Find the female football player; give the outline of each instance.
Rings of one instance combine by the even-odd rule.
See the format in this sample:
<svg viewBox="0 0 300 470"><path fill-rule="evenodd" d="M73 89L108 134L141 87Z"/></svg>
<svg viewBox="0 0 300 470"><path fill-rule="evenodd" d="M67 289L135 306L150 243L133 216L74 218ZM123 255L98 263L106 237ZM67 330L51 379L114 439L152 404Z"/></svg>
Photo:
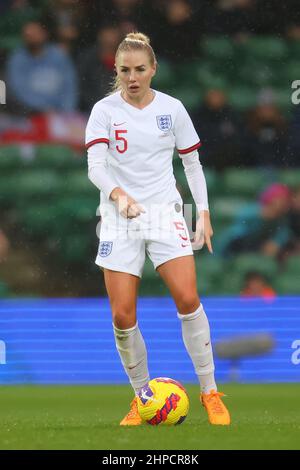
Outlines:
<svg viewBox="0 0 300 470"><path fill-rule="evenodd" d="M101 221L99 249L96 262L104 271L104 278L112 312L115 341L122 363L136 395L149 381L146 347L138 325L136 311L137 295L146 253L168 288L174 300L182 326L183 341L192 361L200 383L201 391L200 400L207 411L210 423L224 425L230 424L230 417L215 383L213 357L208 320L198 296L193 251L205 244L212 253L211 237L213 233L209 215L206 184L197 150L201 145L189 115L179 100L151 88L151 81L156 72L157 62L148 37L140 33L129 33L119 46L115 57L116 79L113 92L94 105L86 128L86 146L88 150L88 164L89 178L101 191ZM174 147L181 158L190 190L197 207L198 218L194 240L195 246L192 247L182 210L183 201L177 190L172 165ZM137 408L137 397L132 400L130 411L120 425L141 425L141 420Z"/></svg>

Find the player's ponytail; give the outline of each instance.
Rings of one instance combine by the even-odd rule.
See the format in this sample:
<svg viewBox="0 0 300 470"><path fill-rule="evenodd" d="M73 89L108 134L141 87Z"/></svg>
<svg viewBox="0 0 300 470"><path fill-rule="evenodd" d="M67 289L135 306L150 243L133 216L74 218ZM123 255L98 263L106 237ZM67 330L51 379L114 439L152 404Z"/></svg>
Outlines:
<svg viewBox="0 0 300 470"><path fill-rule="evenodd" d="M137 50L144 50L148 54L151 65L153 65L157 62L155 54L150 43L150 40L148 36L140 32L132 32L127 34L123 41L120 43L116 52L115 59L117 60L118 55L122 52L125 52ZM112 87L110 94L115 92L121 89L120 81L118 77L116 76L113 82Z"/></svg>

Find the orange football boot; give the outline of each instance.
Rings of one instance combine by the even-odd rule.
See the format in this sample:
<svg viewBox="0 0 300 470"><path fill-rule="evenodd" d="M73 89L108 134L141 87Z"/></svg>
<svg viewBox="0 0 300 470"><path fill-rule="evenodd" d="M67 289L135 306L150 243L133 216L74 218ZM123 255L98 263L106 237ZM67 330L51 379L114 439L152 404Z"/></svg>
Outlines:
<svg viewBox="0 0 300 470"><path fill-rule="evenodd" d="M138 412L137 403L137 398L135 397L132 401L130 405L130 410L129 412L123 419L120 423L121 426L137 426L142 424L142 420Z"/></svg>
<svg viewBox="0 0 300 470"><path fill-rule="evenodd" d="M229 412L223 403L221 399L225 394L218 392L212 389L209 394L201 393L200 397L202 404L206 409L208 416L209 422L214 425L230 425L230 416Z"/></svg>

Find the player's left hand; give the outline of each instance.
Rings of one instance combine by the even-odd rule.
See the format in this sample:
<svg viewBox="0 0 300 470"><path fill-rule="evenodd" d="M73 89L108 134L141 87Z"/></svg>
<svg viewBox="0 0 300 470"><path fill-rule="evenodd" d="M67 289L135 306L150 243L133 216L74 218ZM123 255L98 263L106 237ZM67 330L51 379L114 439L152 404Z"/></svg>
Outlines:
<svg viewBox="0 0 300 470"><path fill-rule="evenodd" d="M193 250L199 250L203 248L204 244L206 244L208 249L211 254L213 253L211 238L213 235L213 231L210 219L210 215L209 211L200 211L196 226L196 231L192 242L192 246Z"/></svg>

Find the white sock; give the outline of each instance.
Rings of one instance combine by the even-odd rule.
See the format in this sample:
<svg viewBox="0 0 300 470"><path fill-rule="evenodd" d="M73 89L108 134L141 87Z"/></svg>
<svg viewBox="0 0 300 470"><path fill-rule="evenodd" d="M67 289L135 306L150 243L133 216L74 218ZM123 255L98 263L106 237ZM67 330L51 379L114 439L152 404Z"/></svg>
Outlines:
<svg viewBox="0 0 300 470"><path fill-rule="evenodd" d="M143 338L137 323L136 325L130 329L120 330L113 325L116 346L121 359L121 361L136 395L137 395L140 389L147 384L150 379L149 374L147 360L147 352Z"/></svg>
<svg viewBox="0 0 300 470"><path fill-rule="evenodd" d="M203 308L202 303L195 312L185 315L177 314L178 318L182 321L182 333L183 339L186 349L190 356L200 383L201 391L204 393L209 393L212 389L217 390L214 375L214 365L210 334L210 330L208 320Z"/></svg>

